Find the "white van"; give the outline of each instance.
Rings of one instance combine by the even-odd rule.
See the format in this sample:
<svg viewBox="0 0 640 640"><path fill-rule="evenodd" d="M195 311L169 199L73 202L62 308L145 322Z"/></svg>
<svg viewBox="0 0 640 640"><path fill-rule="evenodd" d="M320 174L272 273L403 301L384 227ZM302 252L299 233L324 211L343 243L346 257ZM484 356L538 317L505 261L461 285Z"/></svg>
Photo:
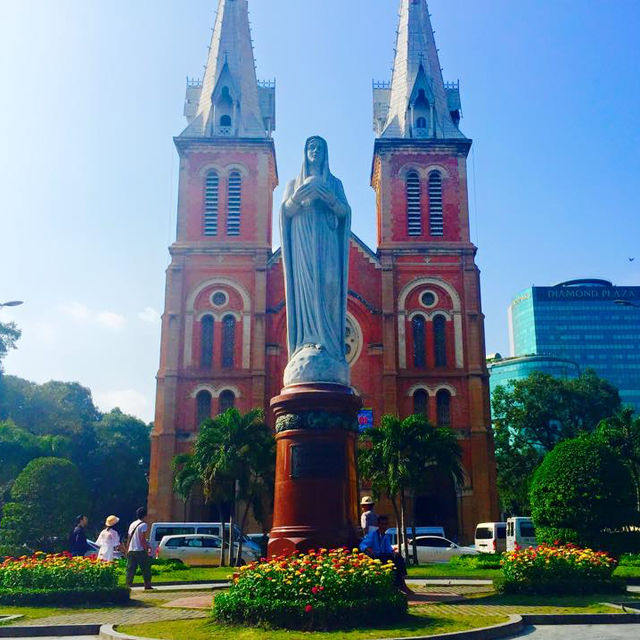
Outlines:
<svg viewBox="0 0 640 640"><path fill-rule="evenodd" d="M506 540L507 522L486 522L477 524L475 535L475 546L478 551L484 553L498 554L506 551Z"/></svg>
<svg viewBox="0 0 640 640"><path fill-rule="evenodd" d="M157 549L163 537L173 535L205 534L221 537L221 522L156 522L151 525L149 536L149 543L152 555L155 555ZM243 538L243 545L255 551L260 554L260 546L245 536ZM234 524L234 541L238 541L241 536L241 532L238 526ZM225 540L229 538L229 524L225 522Z"/></svg>
<svg viewBox="0 0 640 640"><path fill-rule="evenodd" d="M536 547L537 543L534 526L531 518L527 517L513 517L507 519L506 551L514 551L517 545L519 548Z"/></svg>

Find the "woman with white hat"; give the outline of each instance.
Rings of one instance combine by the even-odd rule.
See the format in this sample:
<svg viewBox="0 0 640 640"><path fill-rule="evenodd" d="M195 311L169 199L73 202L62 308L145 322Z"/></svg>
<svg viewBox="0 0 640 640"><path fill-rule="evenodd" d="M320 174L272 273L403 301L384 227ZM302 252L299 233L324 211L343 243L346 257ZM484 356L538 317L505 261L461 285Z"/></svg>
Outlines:
<svg viewBox="0 0 640 640"><path fill-rule="evenodd" d="M106 518L105 527L98 536L96 542L100 547L97 558L106 562L114 561L115 552L120 546L120 538L118 533L113 527L119 522L119 518L115 515L111 515Z"/></svg>

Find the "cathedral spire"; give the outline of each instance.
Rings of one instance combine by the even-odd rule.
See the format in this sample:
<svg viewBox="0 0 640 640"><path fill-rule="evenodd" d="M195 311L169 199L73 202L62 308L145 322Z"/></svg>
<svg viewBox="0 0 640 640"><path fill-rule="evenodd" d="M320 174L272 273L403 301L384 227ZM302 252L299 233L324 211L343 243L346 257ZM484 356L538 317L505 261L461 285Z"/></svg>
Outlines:
<svg viewBox="0 0 640 640"><path fill-rule="evenodd" d="M374 83L374 128L378 136L384 138L417 138L437 139L465 138L458 128L460 116L460 101L458 84L445 84L443 78L426 0L401 0L395 57L391 83Z"/></svg>
<svg viewBox="0 0 640 640"><path fill-rule="evenodd" d="M202 82L188 80L185 113L189 124L180 137L223 137L260 138L269 137L275 126L275 83L261 83L257 81L248 12L248 0L219 0L218 8L205 73Z"/></svg>

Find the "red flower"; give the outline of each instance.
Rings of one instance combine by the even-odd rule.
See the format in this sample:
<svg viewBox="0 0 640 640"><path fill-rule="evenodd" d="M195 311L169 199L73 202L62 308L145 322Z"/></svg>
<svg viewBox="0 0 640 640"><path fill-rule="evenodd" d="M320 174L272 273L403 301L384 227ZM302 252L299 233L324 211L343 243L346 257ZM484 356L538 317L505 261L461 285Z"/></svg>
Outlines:
<svg viewBox="0 0 640 640"><path fill-rule="evenodd" d="M311 590L314 595L318 593L319 590L318 587L314 586Z"/></svg>
<svg viewBox="0 0 640 640"><path fill-rule="evenodd" d="M310 613L313 609L312 605L308 604L305 607L305 611L306 613Z"/></svg>

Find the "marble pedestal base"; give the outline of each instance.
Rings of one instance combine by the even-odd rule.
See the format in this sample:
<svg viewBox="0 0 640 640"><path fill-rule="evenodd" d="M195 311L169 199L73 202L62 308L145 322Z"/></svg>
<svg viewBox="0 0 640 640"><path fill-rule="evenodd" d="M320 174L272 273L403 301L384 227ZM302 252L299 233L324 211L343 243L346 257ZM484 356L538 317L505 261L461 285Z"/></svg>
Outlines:
<svg viewBox="0 0 640 640"><path fill-rule="evenodd" d="M359 541L358 516L358 483L356 453L358 429L357 414L363 403L347 386L324 384L303 384L285 387L280 395L272 399L271 405L276 417L276 438L277 446L274 514L268 549L269 557L320 548L352 547Z"/></svg>

